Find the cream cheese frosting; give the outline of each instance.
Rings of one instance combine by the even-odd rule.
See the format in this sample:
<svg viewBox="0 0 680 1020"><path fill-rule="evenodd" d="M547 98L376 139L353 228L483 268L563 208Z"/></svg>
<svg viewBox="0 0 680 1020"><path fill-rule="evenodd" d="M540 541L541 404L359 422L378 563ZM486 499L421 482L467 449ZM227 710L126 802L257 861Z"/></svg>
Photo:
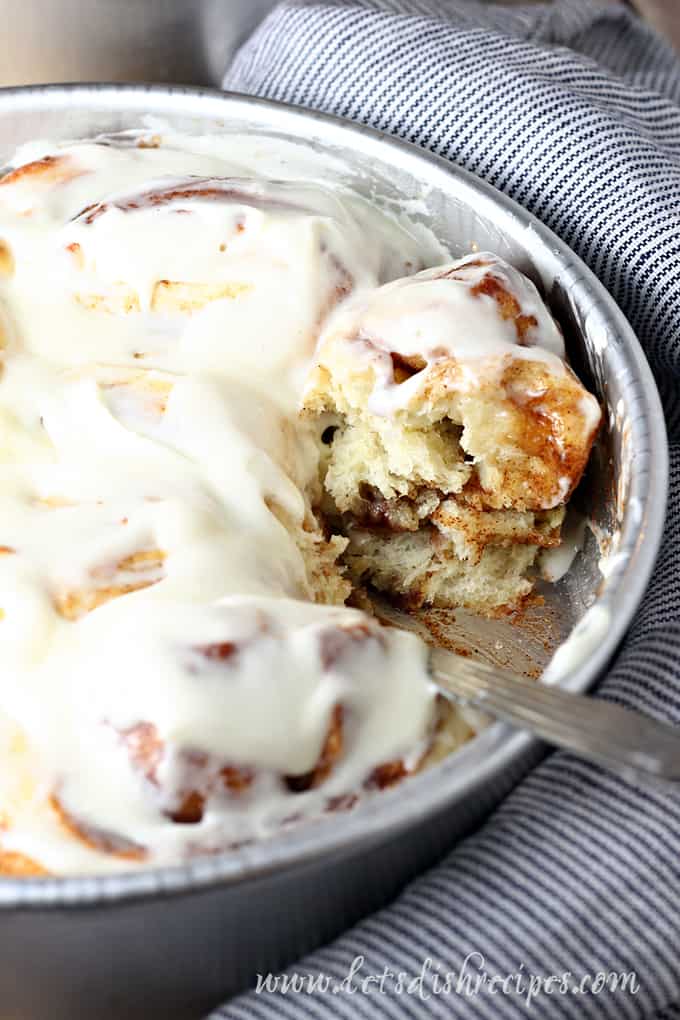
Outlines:
<svg viewBox="0 0 680 1020"><path fill-rule="evenodd" d="M5 330L0 396L0 609L0 698L3 737L0 750L0 797L6 816L0 844L5 852L26 854L50 872L97 871L166 863L276 831L289 816L322 811L331 799L358 789L376 766L397 757L419 758L431 722L433 701L420 645L407 636L382 630L356 610L317 605L296 538L308 511L304 493L317 471L317 448L295 416L300 385L324 317L350 290L367 289L423 264L421 241L350 192L313 182L271 181L229 159L230 142L196 153L191 139L174 138L159 147L89 143L39 148L34 172L23 172L24 152L0 183L0 239L11 268L0 281ZM198 756L222 769L237 765L248 771L247 790L237 799L227 785L206 790L203 817L194 824L176 824L169 815ZM280 777L308 773L319 757L337 704L345 717L343 758L321 789L292 794ZM328 635L354 633L360 624L366 636L324 666L322 650ZM158 752L152 773L126 735L152 725Z"/></svg>
<svg viewBox="0 0 680 1020"><path fill-rule="evenodd" d="M313 424L297 413L319 338L351 322L359 341L352 353L379 365L370 409L388 417L416 392L426 373L394 387L390 354L421 354L430 365L452 354L473 380L481 365L509 357L544 360L553 372L564 371L562 336L531 284L505 264L493 263L520 299L528 327L521 343L491 297L471 298L470 289L489 272L475 269L475 256L455 264L467 276L458 289L439 287L445 253L417 227L382 211L347 188L326 185L281 142L225 139L130 134L70 144L36 143L19 151L0 183L0 480L0 855L17 855L56 875L168 864L272 835L293 821L348 806L359 796L418 767L431 744L436 712L424 648L414 635L383 628L368 615L341 605L340 587L329 594L310 567L309 546L335 557L312 514L312 497L319 484L319 451Z"/></svg>

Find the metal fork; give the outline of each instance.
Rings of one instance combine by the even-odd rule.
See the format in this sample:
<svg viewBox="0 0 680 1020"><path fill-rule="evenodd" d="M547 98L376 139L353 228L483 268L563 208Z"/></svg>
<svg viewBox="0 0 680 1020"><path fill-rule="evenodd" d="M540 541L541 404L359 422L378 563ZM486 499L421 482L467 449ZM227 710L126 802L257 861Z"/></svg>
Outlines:
<svg viewBox="0 0 680 1020"><path fill-rule="evenodd" d="M497 718L532 732L549 743L568 750L597 763L628 780L653 779L661 783L677 783L680 779L680 729L615 704L526 679L501 668L465 658L442 649L432 649L430 655L430 667L433 680L440 693L458 703L469 704Z"/></svg>

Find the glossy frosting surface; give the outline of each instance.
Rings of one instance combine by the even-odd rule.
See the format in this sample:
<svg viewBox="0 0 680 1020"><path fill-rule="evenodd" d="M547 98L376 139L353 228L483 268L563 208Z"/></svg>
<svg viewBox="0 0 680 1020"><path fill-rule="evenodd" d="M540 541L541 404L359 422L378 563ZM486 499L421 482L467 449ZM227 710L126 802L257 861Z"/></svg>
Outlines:
<svg viewBox="0 0 680 1020"><path fill-rule="evenodd" d="M415 314L443 345L456 343L434 310L408 304L408 285L396 284L389 315L370 304L377 286L428 266L442 256L420 233L343 189L327 187L294 158L244 141L169 137L161 143L129 137L63 146L37 143L20 152L0 184L2 371L0 379L0 797L0 849L36 860L49 872L97 871L168 863L270 834L294 817L317 813L361 788L379 765L399 760L410 770L421 758L432 724L433 702L422 645L411 635L385 630L356 610L318 604L301 546L318 474L318 447L296 410L319 333L343 302L366 300L366 329L387 332L393 349ZM486 305L468 305L462 291L460 311L490 350L508 343L507 325ZM343 718L343 752L322 784L295 793L295 777L305 776L329 755L338 710ZM178 823L179 804L202 783L204 805L192 824ZM557 362L563 352L555 326L541 320L542 356Z"/></svg>

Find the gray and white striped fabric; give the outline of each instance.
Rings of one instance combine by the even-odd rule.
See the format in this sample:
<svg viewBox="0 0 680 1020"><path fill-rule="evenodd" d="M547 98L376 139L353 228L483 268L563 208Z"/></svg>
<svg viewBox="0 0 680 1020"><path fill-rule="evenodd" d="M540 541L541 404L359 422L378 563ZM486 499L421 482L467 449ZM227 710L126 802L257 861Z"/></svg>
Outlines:
<svg viewBox="0 0 680 1020"><path fill-rule="evenodd" d="M671 443L671 499L664 545L645 603L598 694L680 723L680 65L670 48L622 4L568 0L511 7L460 0L337 0L329 3L288 0L280 4L237 56L224 87L337 113L421 144L485 178L539 216L591 266L616 299L637 331L662 389ZM637 1018L680 1019L680 796L637 790L563 753L555 753L524 780L478 832L456 847L442 864L412 884L396 902L290 969L343 979L356 955L365 957L362 974L404 971L417 976L426 957L456 973L469 951L481 953L489 975L517 972L577 976L598 971L636 971L640 991L540 995L530 1009L524 996L510 994L448 995L348 994L247 994L222 1007L220 1018L443 1017Z"/></svg>

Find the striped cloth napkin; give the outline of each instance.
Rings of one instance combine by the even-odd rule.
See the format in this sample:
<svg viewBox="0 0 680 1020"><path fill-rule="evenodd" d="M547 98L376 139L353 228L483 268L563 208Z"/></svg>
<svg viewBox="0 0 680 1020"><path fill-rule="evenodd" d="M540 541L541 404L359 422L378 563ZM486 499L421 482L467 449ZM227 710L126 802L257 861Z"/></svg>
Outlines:
<svg viewBox="0 0 680 1020"><path fill-rule="evenodd" d="M662 392L671 444L671 492L664 544L647 597L598 694L664 719L680 722L680 65L672 50L624 4L575 0L514 6L459 0L343 0L325 3L288 0L279 4L237 56L224 81L226 88L299 104L357 120L422 145L485 178L543 220L590 265L628 316L647 353ZM565 753L555 753L531 773L477 832L458 845L441 864L410 885L394 903L290 968L289 974L325 975L332 985L313 991L251 991L225 1005L214 1018L362 1018L461 1017L619 1020L680 1018L680 796L635 788ZM489 979L475 994L469 983L443 989L446 971L458 976L485 971ZM629 975L616 989L596 987L598 972ZM541 985L534 996L527 987L532 977L558 979ZM346 976L359 957L362 962L352 982Z"/></svg>

